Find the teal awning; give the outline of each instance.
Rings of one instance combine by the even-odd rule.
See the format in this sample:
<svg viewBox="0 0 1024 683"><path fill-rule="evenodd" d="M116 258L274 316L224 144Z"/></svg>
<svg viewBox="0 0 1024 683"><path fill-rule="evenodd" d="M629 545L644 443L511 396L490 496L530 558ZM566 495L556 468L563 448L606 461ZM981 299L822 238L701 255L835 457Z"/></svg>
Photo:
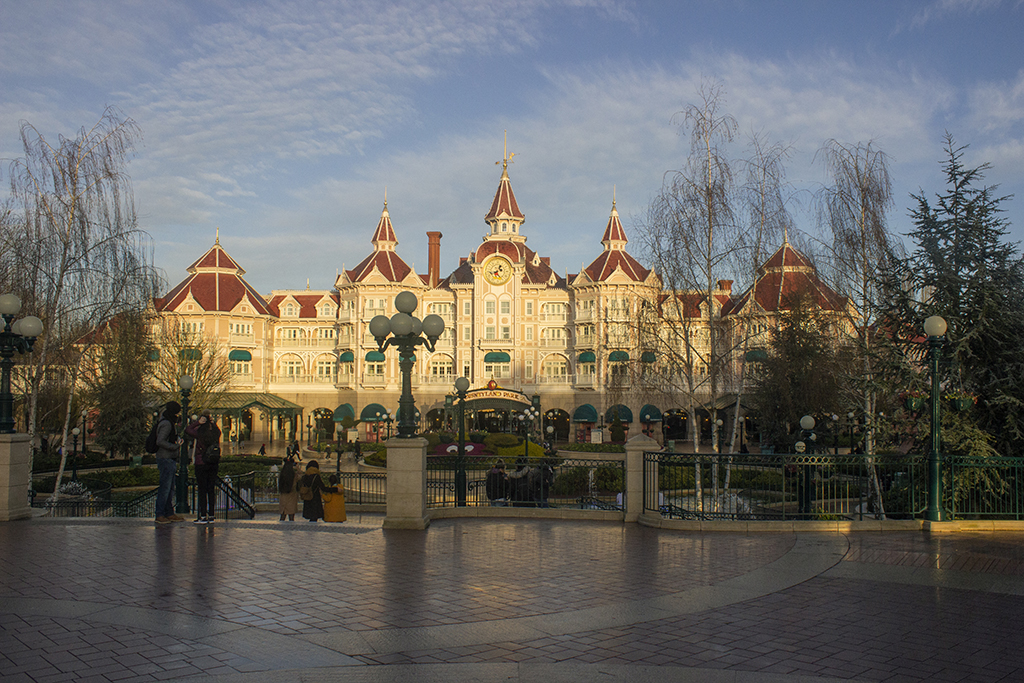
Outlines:
<svg viewBox="0 0 1024 683"><path fill-rule="evenodd" d="M652 351L644 351L641 356L641 361L644 363L654 363L656 360L656 354Z"/></svg>
<svg viewBox="0 0 1024 683"><path fill-rule="evenodd" d="M767 353L762 349L752 349L747 351L744 357L747 362L765 362L768 358Z"/></svg>
<svg viewBox="0 0 1024 683"><path fill-rule="evenodd" d="M578 358L578 363L596 363L596 356L594 352L590 351L587 351L580 354Z"/></svg>
<svg viewBox="0 0 1024 683"><path fill-rule="evenodd" d="M598 420L598 416L596 408L590 404L583 404L575 409L573 414L572 421L578 423L596 423Z"/></svg>
<svg viewBox="0 0 1024 683"><path fill-rule="evenodd" d="M351 351L345 351L340 354L339 358L339 362L354 362L354 353Z"/></svg>
<svg viewBox="0 0 1024 683"><path fill-rule="evenodd" d="M612 351L608 359L613 362L625 362L630 360L629 352L621 351Z"/></svg>
<svg viewBox="0 0 1024 683"><path fill-rule="evenodd" d="M370 351L365 355L365 360L371 362L384 362L386 359L384 353L377 351Z"/></svg>
<svg viewBox="0 0 1024 683"><path fill-rule="evenodd" d="M650 404L645 404L640 411L640 421L643 423L658 422L662 421L662 413L657 407Z"/></svg>
<svg viewBox="0 0 1024 683"><path fill-rule="evenodd" d="M493 352L489 352L485 355L484 360L485 363L510 363L510 357L508 353L495 351Z"/></svg>
<svg viewBox="0 0 1024 683"><path fill-rule="evenodd" d="M252 360L251 352L244 350L236 349L229 352L229 356L228 357L229 361L243 361L248 362Z"/></svg>
<svg viewBox="0 0 1024 683"><path fill-rule="evenodd" d="M347 416L355 420L355 413L353 405L346 403L340 405L334 410L333 417L333 421L336 423L342 422Z"/></svg>
<svg viewBox="0 0 1024 683"><path fill-rule="evenodd" d="M383 421L387 411L383 406L377 403L371 403L363 408L360 414L360 419L365 422L374 422ZM379 412L380 417L376 416Z"/></svg>
<svg viewBox="0 0 1024 683"><path fill-rule="evenodd" d="M188 348L179 350L179 360L183 362L198 361L202 359L202 353L199 349L191 348Z"/></svg>
<svg viewBox="0 0 1024 683"><path fill-rule="evenodd" d="M613 422L617 414L620 421L625 424L632 423L633 421L633 415L630 409L626 406L622 404L618 404L610 407L606 412L605 419L606 423Z"/></svg>

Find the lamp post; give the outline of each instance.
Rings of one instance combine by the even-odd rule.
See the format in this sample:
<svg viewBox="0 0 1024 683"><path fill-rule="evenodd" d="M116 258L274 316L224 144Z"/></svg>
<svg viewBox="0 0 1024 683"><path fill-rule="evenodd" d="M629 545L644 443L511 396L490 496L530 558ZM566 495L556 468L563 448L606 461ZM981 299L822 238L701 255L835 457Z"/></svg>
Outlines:
<svg viewBox="0 0 1024 683"><path fill-rule="evenodd" d="M72 429L73 445L71 456L72 458L72 481L77 481L77 461L78 455L77 451L78 447L78 439L80 432L80 428L76 427Z"/></svg>
<svg viewBox="0 0 1024 683"><path fill-rule="evenodd" d="M942 492L940 414L940 405L939 400L940 388L939 365L941 350L948 324L942 317L935 315L924 320L924 327L928 340L930 368L932 382L931 387L931 425L930 429L931 445L928 460L928 483L926 519L930 521L943 521L944 515L941 506Z"/></svg>
<svg viewBox="0 0 1024 683"><path fill-rule="evenodd" d="M307 418L307 447L311 447L312 445L311 435L312 431L312 420L311 416Z"/></svg>
<svg viewBox="0 0 1024 683"><path fill-rule="evenodd" d="M188 486L188 461L187 457L188 449L185 439L183 437L180 447L177 476L176 497L176 513L181 514L189 512L187 484ZM183 374L178 380L178 384L181 394L181 411L182 421L187 424L189 413L191 391L194 385L193 377Z"/></svg>
<svg viewBox="0 0 1024 683"><path fill-rule="evenodd" d="M528 448L529 444L529 433L533 421L540 414L534 407L529 407L522 413L518 417L524 440L524 460L528 460L529 454Z"/></svg>
<svg viewBox="0 0 1024 683"><path fill-rule="evenodd" d="M466 377L460 377L455 380L454 386L459 402L459 429L457 459L455 476L456 498L456 505L462 507L466 506L467 488L467 481L465 457L465 403L470 383Z"/></svg>
<svg viewBox="0 0 1024 683"><path fill-rule="evenodd" d="M718 448L718 454L722 454L722 428L724 424L723 420L719 418L715 420L716 435L716 439Z"/></svg>
<svg viewBox="0 0 1024 683"><path fill-rule="evenodd" d="M850 450L850 454L854 454L854 432L856 424L854 420L856 414L851 410L847 415L849 423L850 431L850 439L849 444Z"/></svg>
<svg viewBox="0 0 1024 683"><path fill-rule="evenodd" d="M35 340L42 332L42 322L36 316L27 316L16 321L13 320L21 308L21 301L17 296L10 294L0 296L0 315L3 319L3 330L0 334L0 433L15 433L15 423L13 413L13 395L11 391L11 374L14 364L14 353L26 354L32 350Z"/></svg>
<svg viewBox="0 0 1024 683"><path fill-rule="evenodd" d="M834 445L834 455L838 456L838 439L839 423L838 425L839 416L836 414L831 414L831 428L833 433Z"/></svg>
<svg viewBox="0 0 1024 683"><path fill-rule="evenodd" d="M422 345L432 352L438 339L444 332L444 320L436 314L427 315L422 321L411 315L419 303L413 292L403 291L395 297L395 306L398 312L390 318L380 314L370 321L369 329L378 344L378 349L382 354L388 346L397 346L399 353L399 365L402 375L402 393L399 402L400 413L397 431L398 438L414 438L416 434L415 415L416 411L415 402L411 389L411 379L415 347Z"/></svg>
<svg viewBox="0 0 1024 683"><path fill-rule="evenodd" d="M801 469L801 483L798 494L798 512L802 514L811 514L811 468L809 464L804 464ZM815 421L813 417L809 415L805 415L800 420L800 426L803 431L803 435L807 440L816 441L816 436L813 432ZM804 449L797 449L802 453ZM802 440L798 446L803 444Z"/></svg>
<svg viewBox="0 0 1024 683"><path fill-rule="evenodd" d="M86 427L87 423L88 411L86 408L81 411L82 423L81 431L82 437L82 451L83 455L87 452L86 439L87 428Z"/></svg>

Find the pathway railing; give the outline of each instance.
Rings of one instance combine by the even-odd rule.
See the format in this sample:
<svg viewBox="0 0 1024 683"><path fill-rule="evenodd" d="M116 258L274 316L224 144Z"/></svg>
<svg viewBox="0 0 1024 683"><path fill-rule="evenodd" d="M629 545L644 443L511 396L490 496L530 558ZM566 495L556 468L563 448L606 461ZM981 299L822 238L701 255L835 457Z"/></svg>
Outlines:
<svg viewBox="0 0 1024 683"><path fill-rule="evenodd" d="M923 517L926 502L927 458L923 455L902 455L702 454L648 452L644 454L644 512L657 512L670 519L784 520L793 519L820 520L910 519ZM1024 519L1024 459L947 456L943 463L943 508L950 518Z"/></svg>
<svg viewBox="0 0 1024 683"><path fill-rule="evenodd" d="M343 487L347 504L382 504L386 503L387 475L383 472L343 472L337 473L340 483ZM245 497L254 504L277 503L279 498L278 487L278 473L266 471L248 473L234 477L235 484ZM326 484L330 474L322 471L321 476Z"/></svg>
<svg viewBox="0 0 1024 683"><path fill-rule="evenodd" d="M599 460L553 457L529 460L528 466L536 470L522 479L510 478L511 485L492 501L487 495L486 476L500 456L465 456L466 486L466 506L553 507L583 509L622 510L625 487L625 470L623 460ZM456 474L461 466L457 455L427 457L427 508L457 507ZM516 469L514 459L506 457L507 474L514 475Z"/></svg>

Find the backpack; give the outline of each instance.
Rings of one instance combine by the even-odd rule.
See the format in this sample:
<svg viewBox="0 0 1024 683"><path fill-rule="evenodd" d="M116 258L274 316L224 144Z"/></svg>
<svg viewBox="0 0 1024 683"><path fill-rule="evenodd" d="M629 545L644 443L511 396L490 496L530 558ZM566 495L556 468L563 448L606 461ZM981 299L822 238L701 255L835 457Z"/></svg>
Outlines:
<svg viewBox="0 0 1024 683"><path fill-rule="evenodd" d="M300 498L305 501L309 501L313 499L313 492L311 487L303 484L300 484L298 489Z"/></svg>
<svg viewBox="0 0 1024 683"><path fill-rule="evenodd" d="M202 458L204 465L218 465L221 458L221 453L219 444L209 444L203 453Z"/></svg>
<svg viewBox="0 0 1024 683"><path fill-rule="evenodd" d="M154 423L148 436L145 442L145 452L152 454L154 454L158 451L157 436L158 427L160 423L161 419L157 419Z"/></svg>

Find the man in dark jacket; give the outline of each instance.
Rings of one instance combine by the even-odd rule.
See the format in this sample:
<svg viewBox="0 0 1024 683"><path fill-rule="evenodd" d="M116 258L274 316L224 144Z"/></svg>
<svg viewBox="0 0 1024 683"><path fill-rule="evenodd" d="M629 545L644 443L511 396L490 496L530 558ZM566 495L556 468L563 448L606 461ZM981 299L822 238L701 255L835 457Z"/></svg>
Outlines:
<svg viewBox="0 0 1024 683"><path fill-rule="evenodd" d="M181 408L177 402L171 401L166 405L157 427L157 450L155 455L159 474L159 483L156 504L156 523L163 524L185 520L182 516L175 514L174 510L175 496L175 475L181 442L176 430L176 425Z"/></svg>
<svg viewBox="0 0 1024 683"><path fill-rule="evenodd" d="M485 482L485 489L492 506L503 506L507 505L509 482L508 478L505 472L505 465L503 461L499 459L488 473Z"/></svg>

